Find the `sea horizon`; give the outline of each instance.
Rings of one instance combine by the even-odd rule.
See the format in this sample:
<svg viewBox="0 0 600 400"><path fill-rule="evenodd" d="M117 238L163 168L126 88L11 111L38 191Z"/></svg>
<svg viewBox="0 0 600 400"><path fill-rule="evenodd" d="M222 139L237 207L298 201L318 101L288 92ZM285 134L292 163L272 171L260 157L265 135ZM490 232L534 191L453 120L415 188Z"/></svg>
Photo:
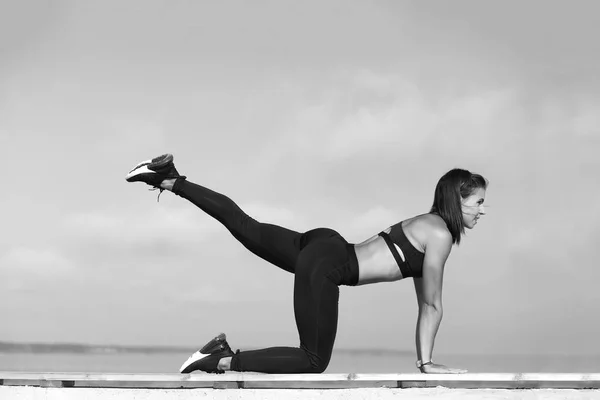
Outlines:
<svg viewBox="0 0 600 400"><path fill-rule="evenodd" d="M5 371L33 372L138 373L178 373L180 366L190 354L199 349L189 346L142 345L138 346L79 343L48 343L0 341L0 370ZM600 372L600 355L596 354L581 355L570 354L447 354L439 353L434 360L443 364L467 369L471 372L497 372L582 373ZM416 356L414 351L398 349L364 348L335 348L326 373L413 373L417 371L414 365ZM241 347L242 351L254 349L249 347Z"/></svg>
<svg viewBox="0 0 600 400"><path fill-rule="evenodd" d="M133 345L127 344L59 341L14 341L0 340L0 353L82 353L164 353L197 351L200 346L188 345L163 345L153 344ZM528 356L571 357L600 357L600 353L587 353L583 354L559 352L550 353L546 352L480 352L459 353L447 352L435 352L439 354L449 356L461 355L470 356ZM380 353L402 355L415 355L415 349L406 349L375 347L335 347L334 352L357 354L376 354ZM245 350L253 350L260 347L247 345L248 346L235 346Z"/></svg>

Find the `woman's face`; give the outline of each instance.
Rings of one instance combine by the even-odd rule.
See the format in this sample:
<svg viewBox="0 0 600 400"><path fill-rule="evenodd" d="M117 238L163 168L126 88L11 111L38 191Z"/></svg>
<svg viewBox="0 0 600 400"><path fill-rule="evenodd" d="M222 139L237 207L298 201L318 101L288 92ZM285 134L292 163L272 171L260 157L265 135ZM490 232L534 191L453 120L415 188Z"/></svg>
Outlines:
<svg viewBox="0 0 600 400"><path fill-rule="evenodd" d="M485 214L485 210L483 204L485 197L486 190L482 188L478 188L468 197L461 200L462 205L462 209L463 221L466 228L471 229L476 225L478 220L480 216Z"/></svg>

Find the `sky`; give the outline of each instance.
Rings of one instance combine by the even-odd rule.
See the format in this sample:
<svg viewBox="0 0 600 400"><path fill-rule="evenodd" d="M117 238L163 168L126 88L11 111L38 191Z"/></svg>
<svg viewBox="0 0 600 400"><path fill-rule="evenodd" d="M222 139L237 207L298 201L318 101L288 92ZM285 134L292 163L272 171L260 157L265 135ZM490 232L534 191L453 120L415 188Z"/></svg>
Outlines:
<svg viewBox="0 0 600 400"><path fill-rule="evenodd" d="M178 170L191 181L228 195L254 218L300 231L321 227L334 228L352 243L360 242L399 221L429 211L438 179L451 168L460 167L484 175L490 182L486 197L487 213L451 253L444 274L444 313L434 354L600 354L597 339L600 335L600 248L600 41L600 4L590 1L421 2L417 1L174 1L138 0L93 2L25 0L0 0L0 165L4 183L0 200L2 235L0 249L0 341L195 346L224 331L233 347L298 346L292 306L293 276L250 254L216 221L185 200L165 191L159 199L142 184L125 182L125 175L137 162L172 152ZM372 348L413 351L417 304L411 280L356 287L341 287L336 348Z"/></svg>

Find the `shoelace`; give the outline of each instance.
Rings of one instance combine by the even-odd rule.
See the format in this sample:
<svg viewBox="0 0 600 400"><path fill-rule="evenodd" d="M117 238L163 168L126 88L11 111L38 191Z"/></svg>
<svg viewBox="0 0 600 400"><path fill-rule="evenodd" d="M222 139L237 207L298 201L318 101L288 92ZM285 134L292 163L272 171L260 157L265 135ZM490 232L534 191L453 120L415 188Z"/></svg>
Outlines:
<svg viewBox="0 0 600 400"><path fill-rule="evenodd" d="M159 202L159 200L160 196L165 189L160 187L153 187L149 189L147 189L151 191L160 190L159 194L157 198L157 202ZM176 177L173 177L173 179L180 180L178 179L185 180L186 178L186 176L181 176L177 175ZM164 178L166 179L170 179L172 178L168 176Z"/></svg>
<svg viewBox="0 0 600 400"><path fill-rule="evenodd" d="M150 189L147 189L151 191L159 190L160 190L160 191L157 198L157 202L159 202L159 200L160 196L165 189L164 188L154 187Z"/></svg>

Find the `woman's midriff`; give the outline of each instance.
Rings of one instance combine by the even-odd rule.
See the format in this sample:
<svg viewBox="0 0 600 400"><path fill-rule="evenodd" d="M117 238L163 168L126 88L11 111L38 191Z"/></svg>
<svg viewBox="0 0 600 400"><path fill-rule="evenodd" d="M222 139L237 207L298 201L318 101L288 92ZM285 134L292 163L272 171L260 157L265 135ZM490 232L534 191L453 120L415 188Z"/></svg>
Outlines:
<svg viewBox="0 0 600 400"><path fill-rule="evenodd" d="M357 285L361 285L379 282L389 282L398 280L403 278L397 263L393 255L382 237L377 236L364 242L354 246L358 262L359 272L359 276ZM397 249L402 258L404 258L400 248L396 246Z"/></svg>

